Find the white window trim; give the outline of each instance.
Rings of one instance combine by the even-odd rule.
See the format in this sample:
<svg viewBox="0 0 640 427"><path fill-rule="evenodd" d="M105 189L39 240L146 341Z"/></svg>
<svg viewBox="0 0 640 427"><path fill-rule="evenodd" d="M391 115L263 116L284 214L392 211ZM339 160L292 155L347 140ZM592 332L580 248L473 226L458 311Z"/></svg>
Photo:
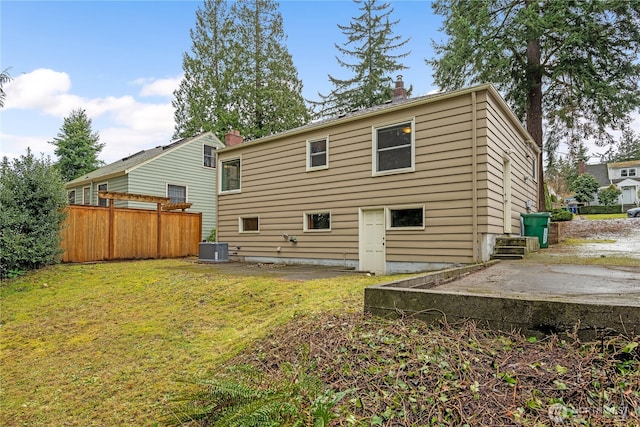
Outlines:
<svg viewBox="0 0 640 427"><path fill-rule="evenodd" d="M242 167L243 161L241 155L237 156L224 159L218 159L217 176L218 190L218 194L226 194L241 193L242 187ZM239 188L231 190L222 190L222 173L223 169L222 164L225 162L232 161L235 160L240 160L239 181Z"/></svg>
<svg viewBox="0 0 640 427"><path fill-rule="evenodd" d="M372 176L380 176L414 172L415 170L415 155L416 149L415 132L415 117L411 117L403 120L397 120L392 122L386 123L372 127ZM406 168L397 169L382 171L378 171L377 158L377 131L387 128L399 125L404 123L409 123L411 127L411 166Z"/></svg>
<svg viewBox="0 0 640 427"><path fill-rule="evenodd" d="M241 234L258 234L260 231L260 222L261 224L260 217L257 215L245 215L243 216L239 216L238 219L238 232ZM245 219L246 218L257 218L258 222L258 230L251 230L245 231L243 228L243 219Z"/></svg>
<svg viewBox="0 0 640 427"><path fill-rule="evenodd" d="M386 230L398 231L399 230L425 230L426 226L426 208L424 204L411 204L407 205L399 205L389 206L385 207L385 216ZM423 222L422 226L398 227L393 227L392 224L391 211L399 210L403 210L406 209L422 209L423 213Z"/></svg>
<svg viewBox="0 0 640 427"><path fill-rule="evenodd" d="M91 205L91 186L86 186L82 188L82 204L85 205ZM88 189L89 189L89 200L87 204L87 201L85 199L85 190Z"/></svg>
<svg viewBox="0 0 640 427"><path fill-rule="evenodd" d="M306 171L324 170L329 168L329 136L323 136L325 137L320 137L306 140ZM326 149L325 151L326 161L325 165L317 166L311 166L311 143L321 141L324 140Z"/></svg>
<svg viewBox="0 0 640 427"><path fill-rule="evenodd" d="M170 185L177 187L184 187L185 189L185 203L188 203L189 199L189 189L188 185L171 182L167 182L165 186L165 197L170 197L168 191L169 184Z"/></svg>
<svg viewBox="0 0 640 427"><path fill-rule="evenodd" d="M204 169L216 169L217 163L217 147L214 145L206 143L203 143L202 148L202 162L201 164ZM205 148L206 146L211 147L213 151L214 161L212 162L212 166L206 166L205 163Z"/></svg>
<svg viewBox="0 0 640 427"><path fill-rule="evenodd" d="M303 213L303 231L312 233L325 232L330 232L332 229L332 215L330 209L325 211L307 211ZM308 228L308 223L307 219L308 215L320 214L324 214L329 213L329 228L325 229L312 229Z"/></svg>
<svg viewBox="0 0 640 427"><path fill-rule="evenodd" d="M76 204L76 191L75 189L73 190L69 190L67 193L67 200L71 199L71 198L73 194L73 202L68 204Z"/></svg>

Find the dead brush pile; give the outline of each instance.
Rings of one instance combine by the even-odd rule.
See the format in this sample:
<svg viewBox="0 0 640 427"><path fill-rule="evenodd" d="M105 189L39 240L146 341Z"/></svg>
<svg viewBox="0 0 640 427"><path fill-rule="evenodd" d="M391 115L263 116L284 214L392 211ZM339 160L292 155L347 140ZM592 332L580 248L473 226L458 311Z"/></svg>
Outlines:
<svg viewBox="0 0 640 427"><path fill-rule="evenodd" d="M600 342L587 343L550 337L540 340L519 335L491 332L477 327L474 323L429 325L413 319L385 320L360 314L325 315L313 317L299 317L230 363L254 365L275 381L283 377L283 366L295 366L319 377L327 387L335 391L350 390L333 409L338 416L330 425L373 425L396 426L440 425L496 426L502 425L640 425L640 356L637 337L610 337Z"/></svg>

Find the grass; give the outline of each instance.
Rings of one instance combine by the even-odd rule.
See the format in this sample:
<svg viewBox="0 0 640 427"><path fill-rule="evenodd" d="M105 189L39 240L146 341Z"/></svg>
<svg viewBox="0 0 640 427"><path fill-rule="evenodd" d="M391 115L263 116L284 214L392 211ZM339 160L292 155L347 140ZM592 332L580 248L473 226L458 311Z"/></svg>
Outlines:
<svg viewBox="0 0 640 427"><path fill-rule="evenodd" d="M464 329L451 329L440 335L437 325L432 332L409 325L409 333L389 341L386 330L406 327L381 320L350 320L349 313L361 312L364 287L388 281L390 277L357 275L305 281L287 280L263 274L236 276L222 274L215 265L197 264L189 260L160 260L76 265L57 265L0 284L0 426L46 426L161 425L174 398L196 390L186 379L210 377L224 370L224 365L251 354L266 336L279 346L282 358L272 348L254 353L267 366L279 364L289 352L303 357L292 363L315 362L315 352L336 365L321 371L326 385L337 381L335 375L361 369L360 384L368 384L372 368L386 375L373 382L359 420L370 426L399 419L401 407L388 414L383 406L395 396L413 377L398 377L403 364L425 362L431 370L434 354L423 360L407 356L403 346L428 351L472 345L477 341L450 341L449 335L470 340ZM406 395L408 402L429 391L434 399L442 398L443 387L455 391L456 402L472 405L463 391L500 385L501 395L518 397L518 403L499 403L511 411L527 408L527 397L494 372L495 352L504 351L504 368L515 379L535 377L536 373L517 370L508 349L527 345L521 341L502 350L504 337L488 337L479 354L473 357L473 348L460 348L471 367L488 379L468 382L446 379L464 368L465 362L451 370L455 359L446 359L428 378L437 379L437 388L420 383L415 394ZM628 398L634 411L638 408L638 354L634 348L630 363L630 378L621 378L605 391L614 397L636 389ZM600 263L608 265L637 265L637 260L608 257L604 259L554 256L548 263ZM546 360L565 351L554 347L555 354L533 346L526 353L537 351L535 360ZM592 364L576 358L576 370L587 379ZM551 394L534 417L543 421L547 407L556 396ZM375 400L385 381L394 386L386 397ZM448 416L443 405L435 414L445 425ZM365 364L356 367L355 360L342 360L349 353ZM381 359L380 346L384 340L389 356ZM307 328L305 319L317 317L323 319ZM544 260L543 252L532 256L530 261ZM484 360L484 354L489 355L486 364L476 365L476 358ZM337 336L322 335L334 329L344 334ZM339 316L329 323L327 316L336 312ZM311 341L315 333L327 340ZM520 364L525 371L529 362L524 360ZM300 320L303 325L287 327ZM608 361L613 368L620 361ZM392 359L400 365L388 365ZM548 387L546 383L530 387ZM574 390L585 389L579 383ZM417 346L418 338L425 342Z"/></svg>
<svg viewBox="0 0 640 427"><path fill-rule="evenodd" d="M227 276L216 272L215 266L196 264L187 260L159 260L78 265L57 265L2 283L0 287L0 358L1 374L0 425L9 426L27 425L31 426L152 425L163 416L168 401L176 394L186 392L184 378L206 376L214 372L224 361L296 316L337 309L360 310L365 287L388 280L382 276L344 276L339 278L307 281L294 281L265 276Z"/></svg>
<svg viewBox="0 0 640 427"><path fill-rule="evenodd" d="M601 220L616 219L625 218L627 217L626 213L618 213L614 214L590 214L580 215L583 217L588 220Z"/></svg>

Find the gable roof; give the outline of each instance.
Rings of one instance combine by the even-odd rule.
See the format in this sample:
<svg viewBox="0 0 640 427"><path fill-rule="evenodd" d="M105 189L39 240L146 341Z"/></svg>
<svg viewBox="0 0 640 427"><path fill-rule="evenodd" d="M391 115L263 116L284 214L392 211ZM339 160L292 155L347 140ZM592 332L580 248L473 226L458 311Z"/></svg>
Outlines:
<svg viewBox="0 0 640 427"><path fill-rule="evenodd" d="M611 183L609 179L608 172L607 164L602 163L600 164L593 164L591 165L587 164L583 167L585 167L584 172L591 174L595 178L598 183L600 187L609 186Z"/></svg>
<svg viewBox="0 0 640 427"><path fill-rule="evenodd" d="M356 110L326 119L314 122L292 129L239 144L223 148L221 151L225 152L250 145L268 142L282 137L296 135L310 130L319 129L323 129L339 123L345 123L367 117L374 116L436 101L465 95L480 91L488 91L495 97L506 116L522 134L522 136L537 154L540 150L516 116L493 85L487 83L472 87L416 97L416 98L397 99L383 104L360 110Z"/></svg>
<svg viewBox="0 0 640 427"><path fill-rule="evenodd" d="M624 168L629 167L640 166L640 160L633 160L629 161L611 163L609 163L606 165L610 168Z"/></svg>
<svg viewBox="0 0 640 427"><path fill-rule="evenodd" d="M178 140L164 146L159 146L149 149L140 151L97 169L87 174L70 181L66 184L66 188L75 187L97 180L103 180L125 175L139 167L164 155L173 151L178 148L196 140L202 139L206 142L219 147L224 147L224 144L211 132L206 132L199 135Z"/></svg>

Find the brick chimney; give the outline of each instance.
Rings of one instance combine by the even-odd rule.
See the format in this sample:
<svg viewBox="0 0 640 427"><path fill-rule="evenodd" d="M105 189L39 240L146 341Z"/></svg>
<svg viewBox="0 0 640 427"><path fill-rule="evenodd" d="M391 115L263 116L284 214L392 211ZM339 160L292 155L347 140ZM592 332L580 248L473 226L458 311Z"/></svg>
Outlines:
<svg viewBox="0 0 640 427"><path fill-rule="evenodd" d="M578 163L578 175L583 175L585 172L585 163L583 159L580 159Z"/></svg>
<svg viewBox="0 0 640 427"><path fill-rule="evenodd" d="M404 87L404 84L402 80L403 75L399 75L397 76L397 80L395 83L395 87L393 90L393 95L392 102L395 102L401 100L407 99L407 91Z"/></svg>
<svg viewBox="0 0 640 427"><path fill-rule="evenodd" d="M243 142L243 138L241 135L239 130L231 130L225 134L225 145L228 147L236 145L244 143Z"/></svg>

